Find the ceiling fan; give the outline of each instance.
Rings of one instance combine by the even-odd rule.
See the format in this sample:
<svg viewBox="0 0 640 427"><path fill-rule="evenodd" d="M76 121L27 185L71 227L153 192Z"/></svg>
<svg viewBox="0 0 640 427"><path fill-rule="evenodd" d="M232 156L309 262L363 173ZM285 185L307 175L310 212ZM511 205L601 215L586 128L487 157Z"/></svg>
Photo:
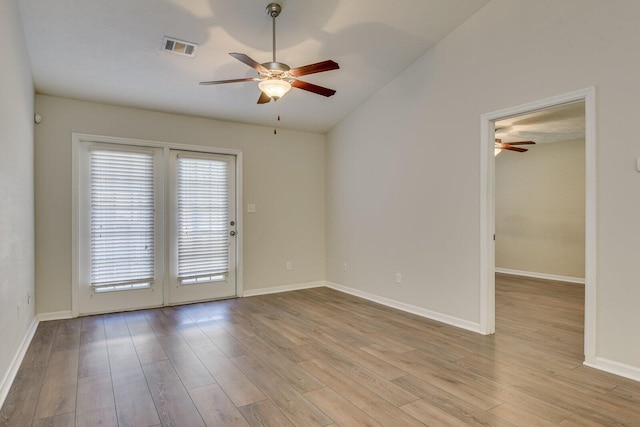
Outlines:
<svg viewBox="0 0 640 427"><path fill-rule="evenodd" d="M261 92L258 104L268 103L272 98L275 102L284 95L293 87L301 89L327 97L334 95L337 91L299 80L301 76L339 69L339 65L331 60L324 61L295 68L291 68L286 64L276 61L276 19L282 10L280 5L276 3L271 3L266 7L266 11L273 21L273 49L272 62L259 63L243 53L230 53L231 56L253 68L258 72L258 77L200 82L200 85L210 85L253 81L257 81Z"/></svg>
<svg viewBox="0 0 640 427"><path fill-rule="evenodd" d="M536 143L532 141L507 142L503 143L501 139L495 138L495 150L509 150L519 152L525 152L529 150L525 148L516 147L514 146L521 145L532 145Z"/></svg>

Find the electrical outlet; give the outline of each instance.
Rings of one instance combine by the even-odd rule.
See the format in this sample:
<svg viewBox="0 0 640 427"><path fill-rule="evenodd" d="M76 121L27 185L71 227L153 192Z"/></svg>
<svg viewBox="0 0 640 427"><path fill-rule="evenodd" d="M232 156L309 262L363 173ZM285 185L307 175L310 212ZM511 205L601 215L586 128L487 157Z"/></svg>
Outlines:
<svg viewBox="0 0 640 427"><path fill-rule="evenodd" d="M293 263L291 261L287 261L286 264L286 269L287 271L291 271L293 268Z"/></svg>
<svg viewBox="0 0 640 427"><path fill-rule="evenodd" d="M345 261L343 264L343 271L345 271L345 273L348 269L347 263Z"/></svg>
<svg viewBox="0 0 640 427"><path fill-rule="evenodd" d="M30 305L31 299L31 294L29 291L27 294L27 304Z"/></svg>
<svg viewBox="0 0 640 427"><path fill-rule="evenodd" d="M402 282L402 274L400 273L396 273L396 283L399 284Z"/></svg>
<svg viewBox="0 0 640 427"><path fill-rule="evenodd" d="M251 204L247 204L247 212L250 213L256 213L256 206L257 205L249 203Z"/></svg>

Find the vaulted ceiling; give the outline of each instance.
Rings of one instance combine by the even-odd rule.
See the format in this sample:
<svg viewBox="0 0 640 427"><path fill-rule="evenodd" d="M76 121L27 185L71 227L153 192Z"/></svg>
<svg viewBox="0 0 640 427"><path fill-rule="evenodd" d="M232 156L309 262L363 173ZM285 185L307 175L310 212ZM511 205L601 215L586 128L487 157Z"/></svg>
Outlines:
<svg viewBox="0 0 640 427"><path fill-rule="evenodd" d="M269 1L238 0L18 0L37 93L253 124L274 125L277 115L281 116L280 127L319 132L326 132L430 48L486 4L489 0L400 0L392 2L381 0L281 0L282 13L277 19L277 60L294 67L331 59L339 63L339 70L306 76L300 79L337 90L336 96L328 98L295 88L278 102L261 105L256 104L259 92L256 82L209 86L198 86L199 81L255 77L257 72L227 54L231 52L243 52L261 63L271 61L272 22L265 9ZM162 51L163 35L199 44L194 58Z"/></svg>

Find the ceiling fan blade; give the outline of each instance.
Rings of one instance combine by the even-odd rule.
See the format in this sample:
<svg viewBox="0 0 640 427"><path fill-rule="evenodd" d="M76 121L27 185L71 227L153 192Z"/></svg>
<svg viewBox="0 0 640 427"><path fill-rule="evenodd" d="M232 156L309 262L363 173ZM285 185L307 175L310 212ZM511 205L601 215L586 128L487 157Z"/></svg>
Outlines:
<svg viewBox="0 0 640 427"><path fill-rule="evenodd" d="M501 149L514 151L519 152L525 152L529 150L527 149L516 147L507 146L505 147L498 147Z"/></svg>
<svg viewBox="0 0 640 427"><path fill-rule="evenodd" d="M323 72L338 69L340 68L338 64L331 60L327 60L321 62L299 67L289 70L289 74L294 77Z"/></svg>
<svg viewBox="0 0 640 427"><path fill-rule="evenodd" d="M260 94L257 104L263 104L268 103L272 100L271 99L268 95L261 91Z"/></svg>
<svg viewBox="0 0 640 427"><path fill-rule="evenodd" d="M201 85L214 85L219 84L234 83L239 82L256 81L261 80L258 78L243 78L239 79L222 80L212 81L208 81L198 83Z"/></svg>
<svg viewBox="0 0 640 427"><path fill-rule="evenodd" d="M327 97L334 95L337 91L316 85L306 82L298 80L294 80L290 82L292 86L301 89L315 93Z"/></svg>
<svg viewBox="0 0 640 427"><path fill-rule="evenodd" d="M533 141L519 141L517 142L506 142L506 144L513 145L530 145L537 144Z"/></svg>
<svg viewBox="0 0 640 427"><path fill-rule="evenodd" d="M246 55L241 53L229 53L229 55L242 62L261 73L267 73L270 71L269 70L253 59Z"/></svg>

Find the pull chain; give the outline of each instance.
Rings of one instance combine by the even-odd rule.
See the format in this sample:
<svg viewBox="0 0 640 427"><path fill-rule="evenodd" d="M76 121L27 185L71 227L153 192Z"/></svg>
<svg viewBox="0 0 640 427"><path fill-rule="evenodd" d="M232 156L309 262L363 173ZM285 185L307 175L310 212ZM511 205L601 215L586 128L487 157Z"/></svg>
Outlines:
<svg viewBox="0 0 640 427"><path fill-rule="evenodd" d="M274 135L277 135L277 128L274 128ZM277 118L278 123L280 120L280 116L278 113Z"/></svg>

